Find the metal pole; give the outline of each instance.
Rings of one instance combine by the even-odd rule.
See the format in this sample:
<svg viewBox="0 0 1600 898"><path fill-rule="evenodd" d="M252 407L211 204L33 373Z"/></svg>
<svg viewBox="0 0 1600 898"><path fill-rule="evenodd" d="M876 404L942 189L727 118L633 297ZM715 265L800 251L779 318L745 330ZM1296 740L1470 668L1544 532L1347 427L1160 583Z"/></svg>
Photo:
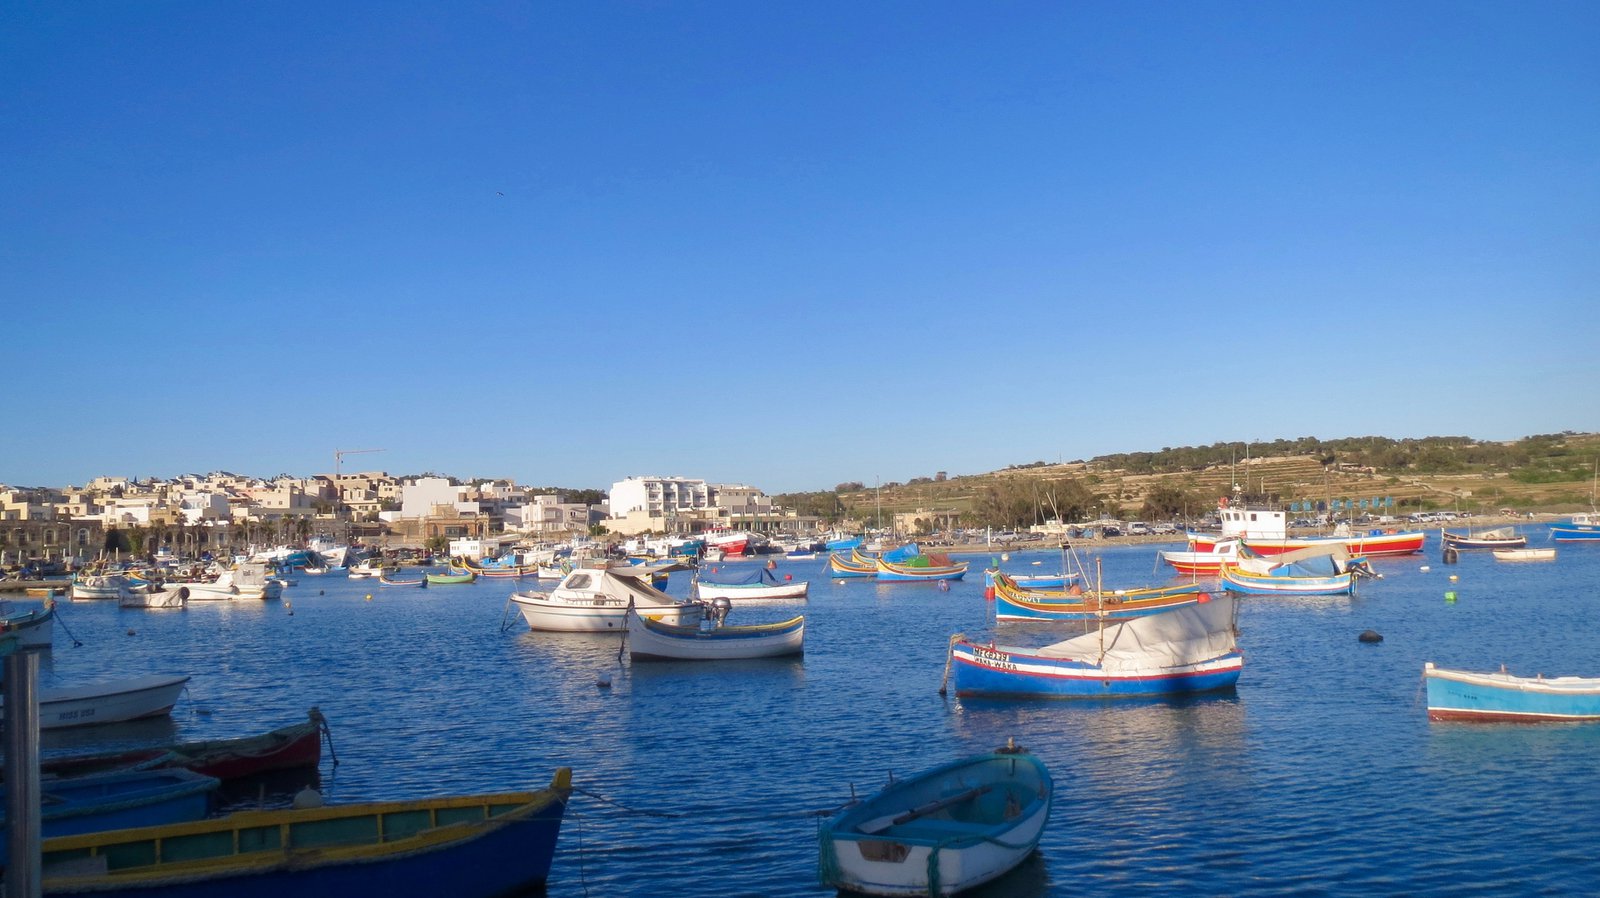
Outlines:
<svg viewBox="0 0 1600 898"><path fill-rule="evenodd" d="M41 894L41 837L40 820L41 792L39 766L39 714L37 700L38 654L13 650L4 657L4 682L0 689L4 700L3 715L5 756L3 770L6 793L6 837L10 860L5 873L5 893L8 898L38 898Z"/></svg>

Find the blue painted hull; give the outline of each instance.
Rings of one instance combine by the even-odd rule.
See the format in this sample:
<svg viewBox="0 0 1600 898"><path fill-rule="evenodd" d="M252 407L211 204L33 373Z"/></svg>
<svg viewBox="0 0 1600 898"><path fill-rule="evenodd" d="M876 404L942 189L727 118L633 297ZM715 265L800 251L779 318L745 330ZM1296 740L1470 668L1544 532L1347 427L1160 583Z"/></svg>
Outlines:
<svg viewBox="0 0 1600 898"><path fill-rule="evenodd" d="M1024 589L1063 589L1071 582L1077 579L1076 575L1058 574L1046 575L1016 575L1007 577L1018 587ZM994 569L986 569L984 573L984 586L988 588L995 586Z"/></svg>
<svg viewBox="0 0 1600 898"><path fill-rule="evenodd" d="M221 785L219 780L181 769L163 769L147 771L124 771L45 780L41 784L41 836L46 838L200 820L209 813L211 794ZM0 838L0 866L8 861L8 840ZM5 833L4 820L0 817L0 836Z"/></svg>
<svg viewBox="0 0 1600 898"><path fill-rule="evenodd" d="M1600 527L1588 525L1555 524L1550 526L1552 538L1557 541L1564 542L1600 541Z"/></svg>
<svg viewBox="0 0 1600 898"><path fill-rule="evenodd" d="M898 582L907 582L953 580L961 580L965 573L965 569L950 571L937 571L927 574L914 574L886 571L880 568L876 573L876 577L879 581Z"/></svg>
<svg viewBox="0 0 1600 898"><path fill-rule="evenodd" d="M863 539L858 536L841 539L830 540L825 543L825 548L829 551L845 551L860 547L863 543Z"/></svg>
<svg viewBox="0 0 1600 898"><path fill-rule="evenodd" d="M1142 606L1120 607L1108 604L1103 612L1096 610L1099 606L1089 605L1082 601L1040 601L1024 604L1012 601L1002 594L996 596L996 617L1000 620L1023 621L1051 621L1097 619L1102 617L1107 620L1128 619L1162 612L1198 602L1198 590L1186 599L1180 598L1172 602Z"/></svg>
<svg viewBox="0 0 1600 898"><path fill-rule="evenodd" d="M1428 664L1425 668L1428 713L1431 719L1523 722L1600 720L1600 679L1569 677L1549 679L1517 677L1502 673L1485 674L1437 669Z"/></svg>
<svg viewBox="0 0 1600 898"><path fill-rule="evenodd" d="M1234 688L1242 670L1242 654L1237 651L1176 671L1110 672L1079 661L1044 658L1024 652L958 643L953 651L953 674L957 696L1040 698L1113 698L1182 695Z"/></svg>
<svg viewBox="0 0 1600 898"><path fill-rule="evenodd" d="M115 895L160 898L342 898L368 894L385 898L484 898L515 894L543 883L548 877L565 803L558 801L523 819L508 822L471 837L392 858L355 860L318 865L313 853L300 860L286 853L285 862L273 868L247 874L222 870L205 878L118 887ZM73 893L51 890L47 872L45 895Z"/></svg>

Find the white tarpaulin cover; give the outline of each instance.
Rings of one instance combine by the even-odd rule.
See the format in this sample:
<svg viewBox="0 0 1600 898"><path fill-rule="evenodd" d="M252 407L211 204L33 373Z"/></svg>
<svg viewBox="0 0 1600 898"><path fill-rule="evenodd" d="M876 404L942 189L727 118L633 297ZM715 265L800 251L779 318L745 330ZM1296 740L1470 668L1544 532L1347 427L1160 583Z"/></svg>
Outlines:
<svg viewBox="0 0 1600 898"><path fill-rule="evenodd" d="M1221 593L1206 601L1155 614L1106 625L1103 632L1092 632L1044 647L1037 652L1040 657L1071 659L1101 666L1105 670L1114 671L1187 666L1215 658L1236 648L1233 630L1234 597Z"/></svg>

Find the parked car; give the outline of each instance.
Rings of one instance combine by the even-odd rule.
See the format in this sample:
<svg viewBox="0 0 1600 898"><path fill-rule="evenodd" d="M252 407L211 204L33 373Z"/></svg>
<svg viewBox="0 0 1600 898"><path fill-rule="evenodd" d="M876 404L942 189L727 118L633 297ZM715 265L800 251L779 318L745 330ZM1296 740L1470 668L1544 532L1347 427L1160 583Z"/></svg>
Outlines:
<svg viewBox="0 0 1600 898"><path fill-rule="evenodd" d="M1129 522L1128 529L1129 535L1148 535L1152 532L1149 524L1141 521Z"/></svg>

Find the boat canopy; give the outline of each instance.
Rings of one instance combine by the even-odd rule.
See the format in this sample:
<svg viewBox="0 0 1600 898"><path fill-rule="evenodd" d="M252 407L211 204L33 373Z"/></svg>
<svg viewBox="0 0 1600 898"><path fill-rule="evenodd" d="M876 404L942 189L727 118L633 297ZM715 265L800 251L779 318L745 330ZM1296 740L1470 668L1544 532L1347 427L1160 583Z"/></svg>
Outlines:
<svg viewBox="0 0 1600 898"><path fill-rule="evenodd" d="M753 570L743 571L737 570L731 571L724 569L716 574L699 576L700 582L713 585L730 586L765 585L778 585L781 581L764 565Z"/></svg>
<svg viewBox="0 0 1600 898"><path fill-rule="evenodd" d="M1039 657L1075 660L1098 665L1107 671L1147 670L1153 667L1176 667L1200 663L1228 653L1236 648L1234 629L1234 598L1223 593L1198 603L1148 616L1129 619L1040 649Z"/></svg>

